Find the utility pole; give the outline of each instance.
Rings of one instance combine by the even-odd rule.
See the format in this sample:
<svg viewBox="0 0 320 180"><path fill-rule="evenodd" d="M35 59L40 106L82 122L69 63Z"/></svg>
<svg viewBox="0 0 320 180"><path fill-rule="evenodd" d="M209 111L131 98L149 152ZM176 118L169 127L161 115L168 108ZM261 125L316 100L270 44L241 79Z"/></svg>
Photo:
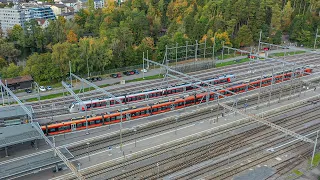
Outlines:
<svg viewBox="0 0 320 180"><path fill-rule="evenodd" d="M317 132L316 140L315 141L313 153L311 163L311 168L313 166L314 158L316 148L317 144L318 135L319 133L319 129Z"/></svg>
<svg viewBox="0 0 320 180"><path fill-rule="evenodd" d="M262 33L262 31L260 31L259 40L258 48L257 53L259 55L261 43Z"/></svg>
<svg viewBox="0 0 320 180"><path fill-rule="evenodd" d="M144 51L143 53L143 67L142 71L143 75L143 79L145 79L144 76L145 67L144 58Z"/></svg>
<svg viewBox="0 0 320 180"><path fill-rule="evenodd" d="M70 78L70 82L72 88L72 79L71 72L72 74L71 67L71 61L69 61L69 65L70 73L69 72L70 76L69 74Z"/></svg>
<svg viewBox="0 0 320 180"><path fill-rule="evenodd" d="M213 48L212 58L213 60L213 67L215 67L215 37L214 35Z"/></svg>
<svg viewBox="0 0 320 180"><path fill-rule="evenodd" d="M87 63L87 72L88 70L87 74L88 72L87 76L89 77L89 72L88 59L89 59L88 56L89 52L88 54L88 47L86 45L86 49L87 57L86 55ZM88 43L88 45L89 45L89 44Z"/></svg>

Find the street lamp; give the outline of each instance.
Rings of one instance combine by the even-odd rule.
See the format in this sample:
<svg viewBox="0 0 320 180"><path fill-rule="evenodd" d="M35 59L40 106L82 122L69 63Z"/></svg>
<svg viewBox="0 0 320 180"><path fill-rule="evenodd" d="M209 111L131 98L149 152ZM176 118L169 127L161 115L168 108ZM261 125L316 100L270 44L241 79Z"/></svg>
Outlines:
<svg viewBox="0 0 320 180"><path fill-rule="evenodd" d="M81 164L81 163L76 164L78 165L78 171L80 171L80 170L81 166L80 168Z"/></svg>

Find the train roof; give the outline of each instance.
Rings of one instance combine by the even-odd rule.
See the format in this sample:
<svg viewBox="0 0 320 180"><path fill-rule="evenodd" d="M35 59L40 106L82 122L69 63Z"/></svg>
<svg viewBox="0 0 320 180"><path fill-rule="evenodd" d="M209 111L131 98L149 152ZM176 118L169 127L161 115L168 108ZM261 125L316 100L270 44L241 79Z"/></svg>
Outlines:
<svg viewBox="0 0 320 180"><path fill-rule="evenodd" d="M135 93L130 95L122 95L117 97L117 98L122 99L126 97L133 97L137 96L144 95L147 93L155 93L164 91L166 89L155 89L157 88L153 89L145 90L139 93ZM232 74L224 74L226 75L222 75L207 79L206 79L203 81L202 82L208 82L220 79L227 78L236 77ZM113 100L113 98L108 98L106 99L99 99L89 100L83 101L84 104L91 103L96 103L104 100L107 101ZM176 89L181 87L191 85L189 86L193 85L189 83L184 83L180 84L175 84L175 86L171 86L170 88L167 88L167 90L171 90ZM222 88L215 88L215 90L219 90ZM195 82L196 84L200 84L201 82ZM76 103L78 102L74 102L72 103Z"/></svg>

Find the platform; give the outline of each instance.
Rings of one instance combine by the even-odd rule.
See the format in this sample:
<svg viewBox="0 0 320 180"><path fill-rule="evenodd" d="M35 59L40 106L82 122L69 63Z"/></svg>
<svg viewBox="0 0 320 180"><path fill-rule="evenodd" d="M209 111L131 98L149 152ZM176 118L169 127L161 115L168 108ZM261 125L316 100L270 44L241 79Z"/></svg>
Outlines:
<svg viewBox="0 0 320 180"><path fill-rule="evenodd" d="M36 139L40 139L42 138L38 131L30 124L20 124L22 125L17 125L5 127L0 128L0 148L7 147L16 144L31 141Z"/></svg>
<svg viewBox="0 0 320 180"><path fill-rule="evenodd" d="M1 107L0 110L0 125L2 124L6 124L5 122L9 120L18 120L16 119L24 120L27 115L23 109L19 106L9 106L5 107ZM28 105L30 106L26 106L28 110L32 113L34 112L32 106Z"/></svg>
<svg viewBox="0 0 320 180"><path fill-rule="evenodd" d="M26 156L13 159L6 161L0 163L0 179L4 179L8 177L12 177L16 175L18 175L24 172L28 172L34 170L34 174L38 171L43 167L50 165L56 164L62 162L62 160L58 157L60 156L54 156L54 152L51 149L44 152L37 153L28 155ZM60 149L60 150L65 156L67 159L73 158L73 155L65 148Z"/></svg>

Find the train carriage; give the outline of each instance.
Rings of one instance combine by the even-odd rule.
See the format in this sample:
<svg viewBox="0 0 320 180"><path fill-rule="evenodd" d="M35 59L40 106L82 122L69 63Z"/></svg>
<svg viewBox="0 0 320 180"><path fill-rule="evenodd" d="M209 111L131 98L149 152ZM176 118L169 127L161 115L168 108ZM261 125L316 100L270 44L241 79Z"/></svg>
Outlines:
<svg viewBox="0 0 320 180"><path fill-rule="evenodd" d="M170 111L176 109L182 108L203 102L207 100L208 92L204 92L192 95L176 99L169 100L165 102L160 102L156 104L149 106L144 107L140 107L133 109L127 109L122 112L122 121L125 121L162 113ZM218 93L227 96L233 95L229 91L236 93L239 93L254 89L259 88L261 83L261 87L270 85L272 80L275 84L282 81L290 80L291 76L304 76L312 73L312 68L303 68L304 73L302 74L300 69L295 70L294 73L289 71L282 74L276 74L274 78L270 77L264 78L262 80L258 79L241 84L232 85L227 87L228 92L224 89L219 89L215 90L219 93L209 92L209 100L211 101L217 99ZM48 135L52 135L69 132L77 130L81 130L86 129L86 119L81 119L68 122L54 124L41 127L44 133ZM94 117L87 118L88 124L88 128L91 128L101 126L104 124L108 124L117 123L121 121L121 112L115 112L111 114L105 114ZM97 107L101 107L107 100L100 101L96 101L92 100L94 101L90 101L90 108ZM139 100L139 98L134 99L129 96L122 97L126 101L135 100ZM136 94L136 96L141 96L146 97L143 93L141 94ZM171 91L171 93L176 93L177 91ZM175 89L181 88L178 85ZM149 92L149 94L154 94L154 92ZM219 98L223 98L223 96L219 95ZM76 107L76 104L73 104L73 107Z"/></svg>

